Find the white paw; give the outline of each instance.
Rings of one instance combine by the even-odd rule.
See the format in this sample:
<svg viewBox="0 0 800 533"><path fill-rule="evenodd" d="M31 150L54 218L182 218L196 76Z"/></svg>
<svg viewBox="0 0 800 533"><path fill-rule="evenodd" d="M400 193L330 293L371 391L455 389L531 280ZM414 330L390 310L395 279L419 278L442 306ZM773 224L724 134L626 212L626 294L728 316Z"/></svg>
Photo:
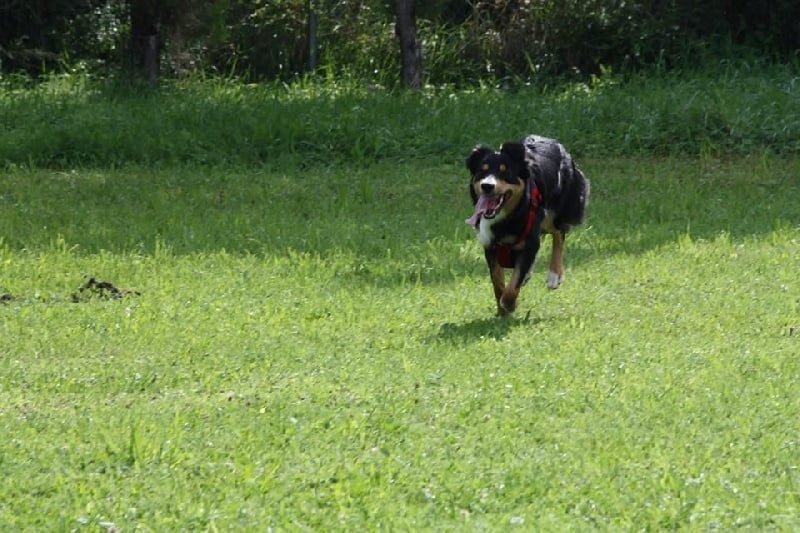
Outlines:
<svg viewBox="0 0 800 533"><path fill-rule="evenodd" d="M550 289L557 289L560 285L563 280L563 277L556 273L552 271L548 271L546 281L547 287Z"/></svg>

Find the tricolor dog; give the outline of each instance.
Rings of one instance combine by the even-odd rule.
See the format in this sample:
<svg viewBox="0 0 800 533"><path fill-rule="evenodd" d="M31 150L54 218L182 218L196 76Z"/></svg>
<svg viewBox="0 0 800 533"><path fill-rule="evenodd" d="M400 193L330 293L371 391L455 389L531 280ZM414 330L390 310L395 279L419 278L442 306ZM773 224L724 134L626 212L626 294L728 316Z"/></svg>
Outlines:
<svg viewBox="0 0 800 533"><path fill-rule="evenodd" d="M507 142L497 151L482 145L475 147L466 162L471 175L469 191L474 205L474 214L465 221L476 229L478 239L483 246L490 273L499 315L506 315L515 311L520 290L529 278L539 247L542 232L551 234L553 239L552 253L546 283L551 290L557 288L564 279L563 257L566 235L572 226L583 222L591 185L564 147L555 140L530 134L519 142ZM507 284L504 269L514 269Z"/></svg>

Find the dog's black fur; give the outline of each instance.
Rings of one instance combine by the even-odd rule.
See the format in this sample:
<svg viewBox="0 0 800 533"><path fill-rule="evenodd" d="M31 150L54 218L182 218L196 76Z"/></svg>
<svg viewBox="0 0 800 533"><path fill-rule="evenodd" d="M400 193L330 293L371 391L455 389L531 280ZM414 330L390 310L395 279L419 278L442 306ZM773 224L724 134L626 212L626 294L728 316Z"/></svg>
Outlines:
<svg viewBox="0 0 800 533"><path fill-rule="evenodd" d="M550 233L553 237L553 250L547 280L548 287L556 289L564 277L563 254L565 237L573 225L583 223L591 185L564 147L555 140L530 134L520 141L504 143L498 152L484 145L476 146L466 162L471 175L469 191L476 211L467 222L474 225L484 249L491 276L499 315L507 315L515 310L520 289L527 282L540 246L541 232ZM513 268L511 278L506 285L504 268Z"/></svg>

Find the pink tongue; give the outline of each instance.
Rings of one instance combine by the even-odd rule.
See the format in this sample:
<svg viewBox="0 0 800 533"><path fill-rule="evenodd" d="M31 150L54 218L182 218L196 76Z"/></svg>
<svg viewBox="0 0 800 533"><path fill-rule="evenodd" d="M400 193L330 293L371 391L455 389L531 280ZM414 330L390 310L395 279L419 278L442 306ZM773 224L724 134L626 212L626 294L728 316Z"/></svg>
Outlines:
<svg viewBox="0 0 800 533"><path fill-rule="evenodd" d="M481 195L478 200L475 206L473 215L469 218L465 220L465 223L472 226L476 225L479 221L481 216L489 207L490 202L488 197Z"/></svg>

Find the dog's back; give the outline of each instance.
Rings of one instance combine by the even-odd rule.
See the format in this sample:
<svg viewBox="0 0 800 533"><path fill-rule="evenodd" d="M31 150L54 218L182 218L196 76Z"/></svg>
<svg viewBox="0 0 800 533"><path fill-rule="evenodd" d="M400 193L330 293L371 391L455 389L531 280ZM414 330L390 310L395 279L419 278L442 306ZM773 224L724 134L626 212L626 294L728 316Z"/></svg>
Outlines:
<svg viewBox="0 0 800 533"><path fill-rule="evenodd" d="M525 159L531 175L542 193L545 208L553 213L553 222L556 228L565 233L574 225L583 223L590 192L590 182L579 169L566 149L557 140L530 134L522 140L525 150Z"/></svg>

